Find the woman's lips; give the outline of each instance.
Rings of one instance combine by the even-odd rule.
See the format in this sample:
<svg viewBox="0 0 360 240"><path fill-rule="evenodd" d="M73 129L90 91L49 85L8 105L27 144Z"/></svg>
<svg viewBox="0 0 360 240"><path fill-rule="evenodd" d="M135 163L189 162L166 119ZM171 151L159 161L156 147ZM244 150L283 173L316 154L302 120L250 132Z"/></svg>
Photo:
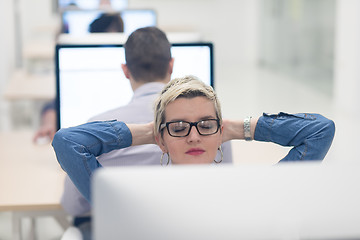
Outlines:
<svg viewBox="0 0 360 240"><path fill-rule="evenodd" d="M194 148L190 149L185 153L189 155L194 155L194 156L203 154L205 151L202 149L197 148Z"/></svg>

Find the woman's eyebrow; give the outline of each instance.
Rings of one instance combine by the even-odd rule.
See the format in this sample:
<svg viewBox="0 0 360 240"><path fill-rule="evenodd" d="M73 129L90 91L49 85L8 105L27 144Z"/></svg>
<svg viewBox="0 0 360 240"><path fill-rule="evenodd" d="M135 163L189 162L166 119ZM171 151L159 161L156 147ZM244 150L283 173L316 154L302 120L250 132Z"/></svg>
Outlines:
<svg viewBox="0 0 360 240"><path fill-rule="evenodd" d="M206 116L205 116L200 119L202 120L215 119L217 119L216 116L210 115Z"/></svg>
<svg viewBox="0 0 360 240"><path fill-rule="evenodd" d="M199 118L198 117L198 121L212 119L217 119L215 116L211 115L205 115L207 116L203 116ZM176 118L177 119L172 119L166 122L175 122L184 121L189 122L189 121L184 119Z"/></svg>
<svg viewBox="0 0 360 240"><path fill-rule="evenodd" d="M210 115L206 116L204 116L198 119L198 121L206 120L213 119L218 119L214 116Z"/></svg>

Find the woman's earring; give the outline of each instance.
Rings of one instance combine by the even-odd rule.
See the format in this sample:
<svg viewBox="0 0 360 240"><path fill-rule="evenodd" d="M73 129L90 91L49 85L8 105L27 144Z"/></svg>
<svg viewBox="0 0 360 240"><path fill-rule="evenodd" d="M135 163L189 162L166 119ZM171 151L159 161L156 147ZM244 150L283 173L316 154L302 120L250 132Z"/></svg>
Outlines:
<svg viewBox="0 0 360 240"><path fill-rule="evenodd" d="M170 158L169 154L167 153L164 153L163 151L160 161L161 166L163 166L163 158L165 154L167 155L167 160L166 167L168 165L171 159Z"/></svg>
<svg viewBox="0 0 360 240"><path fill-rule="evenodd" d="M214 159L214 162L218 164L222 162L223 160L223 152L221 146L221 144L218 149L219 150L221 155L221 159L218 161L215 160L217 159Z"/></svg>

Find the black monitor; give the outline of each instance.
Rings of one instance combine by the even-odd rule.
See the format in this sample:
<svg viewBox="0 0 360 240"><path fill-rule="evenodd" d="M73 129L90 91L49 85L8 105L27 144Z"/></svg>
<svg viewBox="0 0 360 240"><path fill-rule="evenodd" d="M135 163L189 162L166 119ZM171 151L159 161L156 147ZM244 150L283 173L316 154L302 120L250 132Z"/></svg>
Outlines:
<svg viewBox="0 0 360 240"><path fill-rule="evenodd" d="M58 112L58 128L74 126L87 122L91 117L104 112L127 104L132 97L133 93L128 79L125 77L121 68L121 64L125 62L125 54L123 45L56 45L56 80L57 94L56 101ZM213 51L213 47L212 43L187 43L181 44L172 44L171 50L173 59L175 59L172 78L188 75L195 75L208 84L214 87Z"/></svg>
<svg viewBox="0 0 360 240"><path fill-rule="evenodd" d="M72 9L76 8L77 9L87 10L92 9L98 9L102 7L100 3L102 1L100 0L58 0L58 8L59 10ZM105 6L107 7L116 10L120 10L125 9L128 5L128 0L109 0L110 6Z"/></svg>
<svg viewBox="0 0 360 240"><path fill-rule="evenodd" d="M124 33L129 34L135 30L142 27L155 26L157 25L157 15L155 11L151 9L125 9L119 12L110 12L102 10L67 10L62 12L62 32L67 33L73 35L84 35L90 33L89 28L91 23L105 13L118 14L122 18L124 25Z"/></svg>

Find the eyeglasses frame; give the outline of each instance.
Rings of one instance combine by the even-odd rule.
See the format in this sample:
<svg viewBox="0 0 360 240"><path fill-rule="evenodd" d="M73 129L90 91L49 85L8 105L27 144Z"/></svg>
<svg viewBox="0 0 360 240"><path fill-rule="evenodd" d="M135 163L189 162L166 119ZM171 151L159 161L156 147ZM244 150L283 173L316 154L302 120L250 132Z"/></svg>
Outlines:
<svg viewBox="0 0 360 240"><path fill-rule="evenodd" d="M173 137L187 137L190 133L193 126L195 126L196 129L199 134L199 135L203 136L207 136L215 134L219 131L220 127L220 120L218 119L204 119L196 122L180 121L172 121L164 123L163 122L160 126L160 131L161 131L166 127L167 130L169 135ZM179 122L183 122L191 124L189 130L187 134L183 136L175 136L170 133L169 126L172 123L176 123ZM204 134L200 133L197 124L203 121L207 121L208 120L215 120L217 123L217 129L214 133L208 134Z"/></svg>

